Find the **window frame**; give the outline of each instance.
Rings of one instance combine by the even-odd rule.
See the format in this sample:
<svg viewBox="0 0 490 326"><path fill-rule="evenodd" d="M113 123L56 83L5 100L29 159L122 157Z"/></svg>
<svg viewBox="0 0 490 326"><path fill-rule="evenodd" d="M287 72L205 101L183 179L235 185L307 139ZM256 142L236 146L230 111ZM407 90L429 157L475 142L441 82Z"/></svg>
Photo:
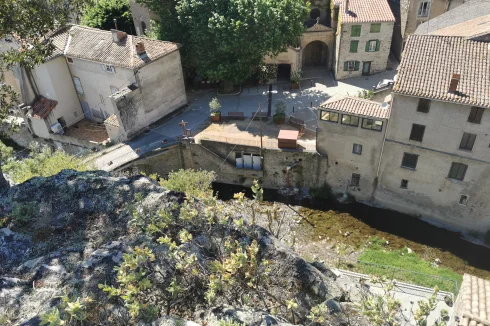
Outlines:
<svg viewBox="0 0 490 326"><path fill-rule="evenodd" d="M352 173L351 177L350 186L355 187L359 187L360 185L360 181L361 175L357 173ZM354 179L355 180L357 180L357 183L355 184L353 184Z"/></svg>
<svg viewBox="0 0 490 326"><path fill-rule="evenodd" d="M420 0L419 3L417 10L417 17L428 17L430 16L431 4L432 1L428 0ZM422 6L425 4L427 4L426 8L423 11Z"/></svg>
<svg viewBox="0 0 490 326"><path fill-rule="evenodd" d="M460 181L464 181L464 179L466 175L468 169L468 165L461 163L456 162L452 162L449 173L448 174L448 179L450 179ZM460 178L457 178L461 171L459 170L463 168L461 180ZM455 170L456 168L456 173L452 173L454 168Z"/></svg>
<svg viewBox="0 0 490 326"><path fill-rule="evenodd" d="M431 104L432 103L431 100L427 99L420 98L417 107L417 112L425 113L429 113Z"/></svg>
<svg viewBox="0 0 490 326"><path fill-rule="evenodd" d="M367 118L363 118L362 120L361 127L363 129L375 131L382 132L384 125L384 121L380 120ZM371 121L373 122L371 128L367 127L364 126L364 121ZM372 128L372 126L376 126L376 123L374 122L381 122L381 129L376 129Z"/></svg>
<svg viewBox="0 0 490 326"><path fill-rule="evenodd" d="M359 126L359 122L360 118L358 116L347 114L342 114L341 119L341 124L344 125L355 127L357 127ZM344 123L344 116L347 117L349 117L349 122L353 119L351 118L356 118L357 120L357 124L348 123Z"/></svg>
<svg viewBox="0 0 490 326"><path fill-rule="evenodd" d="M409 180L405 179L402 179L400 184L400 188L403 189L408 189L408 186Z"/></svg>
<svg viewBox="0 0 490 326"><path fill-rule="evenodd" d="M336 123L338 124L340 116L340 113L331 111L321 110L320 115L320 120L332 123ZM333 114L337 115L337 119L336 121L332 120L323 119L323 117L324 113Z"/></svg>
<svg viewBox="0 0 490 326"><path fill-rule="evenodd" d="M410 133L409 140L414 141L422 142L425 135L425 131L426 127L427 126L413 123L412 126L411 132ZM419 127L423 127L422 132L420 137L420 141L419 139L414 136L416 136L414 131L415 131L417 127L420 131L420 129Z"/></svg>
<svg viewBox="0 0 490 326"><path fill-rule="evenodd" d="M366 43L365 53L366 52L378 52L380 48L380 40L376 39L374 40L368 40ZM371 45L373 44L374 41L374 49L371 49Z"/></svg>
<svg viewBox="0 0 490 326"><path fill-rule="evenodd" d="M460 195L460 199L458 203L459 205L466 206L468 205L469 197L468 195ZM463 199L464 196L464 201Z"/></svg>
<svg viewBox="0 0 490 326"><path fill-rule="evenodd" d="M353 143L353 146L352 153L358 155L362 155L363 145L361 144ZM356 151L356 148L361 150L357 151Z"/></svg>
<svg viewBox="0 0 490 326"><path fill-rule="evenodd" d="M470 108L472 109L471 110L470 113L468 117L468 122L476 124L481 124L481 120L484 112L486 111L484 110L486 109L474 106ZM472 117L473 115L473 119Z"/></svg>
<svg viewBox="0 0 490 326"><path fill-rule="evenodd" d="M381 29L381 23L371 23L370 26L370 33L380 33ZM378 27L373 30L373 27L377 26L375 27Z"/></svg>
<svg viewBox="0 0 490 326"><path fill-rule="evenodd" d="M72 57L66 57L66 60L68 64L74 64L74 61Z"/></svg>
<svg viewBox="0 0 490 326"><path fill-rule="evenodd" d="M461 150L472 151L473 148L476 140L477 135L475 134L468 133L464 132L460 143L459 149Z"/></svg>
<svg viewBox="0 0 490 326"><path fill-rule="evenodd" d="M80 78L75 76L72 76L72 79L77 93L81 95L85 95L84 94L83 86L82 86ZM79 86L81 90L81 93L78 88ZM76 83L77 79L78 80L78 84L77 85L77 81Z"/></svg>
<svg viewBox="0 0 490 326"><path fill-rule="evenodd" d="M352 25L351 27L351 31L350 36L353 37L359 37L361 36L362 26L363 25ZM358 30L359 31L355 33L354 30ZM354 35L357 34L359 35Z"/></svg>
<svg viewBox="0 0 490 326"><path fill-rule="evenodd" d="M359 70L360 62L355 60L347 60L349 61L344 61L344 71L357 71Z"/></svg>
<svg viewBox="0 0 490 326"><path fill-rule="evenodd" d="M412 170L416 170L416 169L418 162L419 156L420 155L406 152L404 152L401 164L401 167L407 169ZM415 158L415 162L414 167L408 166L403 164L408 162L405 161L406 157L410 157Z"/></svg>

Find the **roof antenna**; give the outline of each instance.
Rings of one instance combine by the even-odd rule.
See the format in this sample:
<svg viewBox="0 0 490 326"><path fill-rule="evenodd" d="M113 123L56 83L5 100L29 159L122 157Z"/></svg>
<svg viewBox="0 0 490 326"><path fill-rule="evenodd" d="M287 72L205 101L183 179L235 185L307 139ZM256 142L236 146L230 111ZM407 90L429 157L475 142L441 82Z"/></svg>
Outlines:
<svg viewBox="0 0 490 326"><path fill-rule="evenodd" d="M117 19L114 18L113 20L115 27L116 30L118 30L117 23Z"/></svg>

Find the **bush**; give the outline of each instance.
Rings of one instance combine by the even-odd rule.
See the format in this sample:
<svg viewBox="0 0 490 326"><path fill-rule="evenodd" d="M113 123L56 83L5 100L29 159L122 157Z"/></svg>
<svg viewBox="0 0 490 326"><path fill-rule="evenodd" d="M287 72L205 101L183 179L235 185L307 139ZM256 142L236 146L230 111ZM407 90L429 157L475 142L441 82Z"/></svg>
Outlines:
<svg viewBox="0 0 490 326"><path fill-rule="evenodd" d="M324 201L331 200L335 199L335 197L330 186L326 183L324 183L321 187L315 188L310 188L310 193L313 199L317 201Z"/></svg>
<svg viewBox="0 0 490 326"><path fill-rule="evenodd" d="M135 34L135 29L133 24L129 2L128 0L100 0L95 2L95 4L90 4L85 7L82 19L82 24L90 27L108 30L115 28L113 19L116 18L117 22L118 30L126 32L130 34Z"/></svg>
<svg viewBox="0 0 490 326"><path fill-rule="evenodd" d="M191 169L186 170L180 169L179 171L170 173L167 180L160 181L160 185L170 190L187 193L185 195L200 198L210 198L213 196L212 183L216 178L216 173L212 171L212 172L200 170L198 171Z"/></svg>
<svg viewBox="0 0 490 326"><path fill-rule="evenodd" d="M28 223L33 218L37 216L37 210L38 208L36 203L34 202L27 202L29 203L24 203L22 204L18 203L14 203L14 206L11 214L14 222L20 225L24 225Z"/></svg>
<svg viewBox="0 0 490 326"><path fill-rule="evenodd" d="M209 104L211 115L219 115L220 113L220 111L221 105L218 99L219 98L213 98L211 102Z"/></svg>

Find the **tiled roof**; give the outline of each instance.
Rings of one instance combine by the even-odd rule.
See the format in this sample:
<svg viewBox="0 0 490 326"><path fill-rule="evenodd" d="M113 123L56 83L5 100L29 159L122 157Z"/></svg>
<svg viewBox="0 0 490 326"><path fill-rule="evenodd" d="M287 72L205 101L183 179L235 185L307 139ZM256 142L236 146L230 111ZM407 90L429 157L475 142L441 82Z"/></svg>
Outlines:
<svg viewBox="0 0 490 326"><path fill-rule="evenodd" d="M104 124L105 124L115 127L119 128L119 121L116 115L115 114L111 114L104 122Z"/></svg>
<svg viewBox="0 0 490 326"><path fill-rule="evenodd" d="M153 61L169 54L179 49L179 45L175 43L156 40L130 35L119 42L113 42L112 32L77 25L73 25L66 28L60 29L51 38L56 49L50 59L57 57L63 54L66 56L109 64L134 69L139 68ZM135 45L140 41L144 43L147 56L146 58L141 58L136 54Z"/></svg>
<svg viewBox="0 0 490 326"><path fill-rule="evenodd" d="M49 114L55 108L58 103L58 101L53 100L46 98L42 96L38 96L34 101L31 106L33 111L32 116L35 118L41 119L45 119Z"/></svg>
<svg viewBox="0 0 490 326"><path fill-rule="evenodd" d="M377 118L384 119L388 119L390 115L390 109L389 105L383 107L380 103L364 99L357 97L346 96L340 95L336 95L320 105L320 108L347 113L350 113L358 115Z"/></svg>
<svg viewBox="0 0 490 326"><path fill-rule="evenodd" d="M376 22L394 22L395 18L387 1L388 0L349 0L348 11L346 14L345 9L346 2L345 0L340 3L340 7L339 12L341 17L340 19L342 23L353 23Z"/></svg>
<svg viewBox="0 0 490 326"><path fill-rule="evenodd" d="M400 64L398 68L398 77L393 88L393 92L408 95L483 107L490 107L490 51L489 44L470 40L460 37L453 37L426 35L411 35L407 40ZM455 93L449 93L449 87L452 74L461 74L460 80Z"/></svg>
<svg viewBox="0 0 490 326"><path fill-rule="evenodd" d="M490 14L472 19L461 23L446 27L440 29L429 33L433 35L450 36L463 36L469 38L471 38L490 33Z"/></svg>
<svg viewBox="0 0 490 326"><path fill-rule="evenodd" d="M459 299L462 301L457 303L457 309L456 314L460 316L459 326L477 326L490 325L490 281L485 280L468 274L464 274Z"/></svg>

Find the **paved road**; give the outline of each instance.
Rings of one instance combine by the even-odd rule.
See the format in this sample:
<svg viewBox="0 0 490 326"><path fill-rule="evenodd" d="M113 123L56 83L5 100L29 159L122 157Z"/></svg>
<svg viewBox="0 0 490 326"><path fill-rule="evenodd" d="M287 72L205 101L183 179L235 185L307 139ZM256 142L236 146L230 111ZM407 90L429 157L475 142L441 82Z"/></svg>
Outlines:
<svg viewBox="0 0 490 326"><path fill-rule="evenodd" d="M128 163L149 152L176 143L178 137L182 135L182 127L178 124L183 120L188 122L187 129L195 130L209 118L209 103L216 95L215 91L196 91L188 94L189 106L174 118L158 126L153 126L143 135L124 144L117 145L96 156L93 162L96 167L103 170L110 171ZM336 94L357 95L358 91L365 89L370 89L380 81L384 79L392 79L395 74L395 70L388 71L372 76L353 78L343 81L334 81L330 72L314 70L304 72L303 79L300 84L300 90L289 90L289 85L281 84L273 86L273 105L279 101L283 101L287 107L287 114L292 115L305 121L308 129L315 130L316 126L316 113L314 108ZM226 115L229 111L237 111L244 112L245 116L250 116L257 111L260 103L263 111L267 112L267 87L244 88L239 96L219 96L222 114Z"/></svg>

